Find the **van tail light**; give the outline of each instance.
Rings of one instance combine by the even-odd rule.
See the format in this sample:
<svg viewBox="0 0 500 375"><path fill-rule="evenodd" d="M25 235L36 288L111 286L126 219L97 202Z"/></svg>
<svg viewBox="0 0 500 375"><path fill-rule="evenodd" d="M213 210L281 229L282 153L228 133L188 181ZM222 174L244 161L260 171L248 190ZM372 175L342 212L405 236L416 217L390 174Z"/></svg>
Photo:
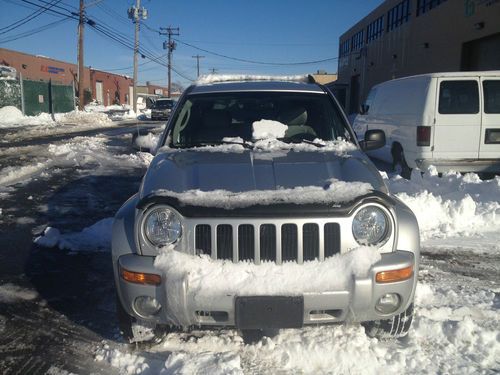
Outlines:
<svg viewBox="0 0 500 375"><path fill-rule="evenodd" d="M430 146L431 131L431 127L429 126L417 126L417 146Z"/></svg>

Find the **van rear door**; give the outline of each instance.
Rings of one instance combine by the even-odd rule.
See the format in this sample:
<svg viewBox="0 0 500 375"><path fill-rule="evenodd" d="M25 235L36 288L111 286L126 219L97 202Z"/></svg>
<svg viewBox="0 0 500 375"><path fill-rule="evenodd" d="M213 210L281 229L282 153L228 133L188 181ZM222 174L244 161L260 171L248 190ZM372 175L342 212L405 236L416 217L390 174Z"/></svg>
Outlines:
<svg viewBox="0 0 500 375"><path fill-rule="evenodd" d="M481 138L480 136L479 159L500 159L500 77L483 77L481 80L481 84L483 91L483 97L484 107L482 117Z"/></svg>
<svg viewBox="0 0 500 375"><path fill-rule="evenodd" d="M433 154L433 159L477 159L479 156L479 145L481 133L481 107L479 91L479 77L447 77L438 79L437 96L437 100L434 131Z"/></svg>

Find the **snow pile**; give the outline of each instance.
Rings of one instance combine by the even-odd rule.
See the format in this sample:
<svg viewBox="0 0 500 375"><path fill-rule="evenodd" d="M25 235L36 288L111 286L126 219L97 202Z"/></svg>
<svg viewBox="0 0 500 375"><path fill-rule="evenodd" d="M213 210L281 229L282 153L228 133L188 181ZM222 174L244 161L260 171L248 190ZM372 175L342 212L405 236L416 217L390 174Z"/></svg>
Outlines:
<svg viewBox="0 0 500 375"><path fill-rule="evenodd" d="M262 139L258 140L254 143L245 141L240 137L226 137L222 140L228 144L187 148L171 148L167 146L162 147L157 151L162 152L213 152L228 153L243 152L247 150L243 144L244 143L248 146L253 146L252 150L256 157L265 157L267 152L267 156L282 155L282 152L294 151L299 152L332 152L341 157L349 157L348 153L357 150L357 146L352 143L342 139L327 141L316 139L312 142L292 143L284 142L274 138Z"/></svg>
<svg viewBox="0 0 500 375"><path fill-rule="evenodd" d="M208 309L214 299L221 295L237 295L241 296L250 295L301 295L308 292L314 292L344 290L350 290L353 275L361 278L366 276L371 266L381 259L379 251L372 247L360 247L345 254L333 256L323 261L311 261L300 264L293 262L288 262L278 265L273 262L264 262L259 265L248 262L235 263L231 261L213 260L206 255L197 257L174 250L173 245L162 249L155 261L155 266L161 270L169 281L166 285L166 292L169 297L168 307L171 319L181 326L188 326L192 324L190 317L185 315L183 302L183 286L187 285L188 299L196 302ZM205 287L210 284L210 288Z"/></svg>
<svg viewBox="0 0 500 375"><path fill-rule="evenodd" d="M500 228L500 176L490 180L483 181L475 174L471 173L463 175L451 172L439 177L434 167L430 167L428 171L422 176L419 170L413 170L410 181L397 176L387 179L387 175L383 174L390 191L410 207L417 217L422 237L424 240L437 237L468 236L486 232L497 232Z"/></svg>
<svg viewBox="0 0 500 375"><path fill-rule="evenodd" d="M260 120L262 121L257 121L252 124L253 133L252 134L252 139L255 140L265 139L272 138L283 138L288 128L288 126L277 121L269 120Z"/></svg>
<svg viewBox="0 0 500 375"><path fill-rule="evenodd" d="M113 221L113 218L106 218L97 222L91 226L83 229L81 232L61 234L59 230L51 227L47 227L42 234L34 239L34 243L40 246L51 248L57 246L60 250L82 251L109 251L111 244L111 237Z"/></svg>
<svg viewBox="0 0 500 375"><path fill-rule="evenodd" d="M141 149L142 148L149 149L153 153L155 149L156 150L161 134L157 134L149 133L145 135L139 135L134 141L137 148Z"/></svg>
<svg viewBox="0 0 500 375"><path fill-rule="evenodd" d="M0 127L25 126L41 126L39 125L54 126L65 124L94 125L107 125L111 123L111 121L108 116L102 113L96 112L91 113L77 110L66 113L57 113L54 115L55 121L49 113L42 113L36 116L24 116L18 108L10 106L0 108Z"/></svg>
<svg viewBox="0 0 500 375"><path fill-rule="evenodd" d="M36 291L20 287L11 283L4 284L0 284L0 302L6 303L10 303L22 301L32 300L37 298L38 294Z"/></svg>
<svg viewBox="0 0 500 375"><path fill-rule="evenodd" d="M216 353L210 352L194 353L178 352L169 356L165 364L165 369L164 374L168 374L191 375L191 374L204 375L222 374L229 375L242 375L244 374L241 368L240 356L234 353Z"/></svg>
<svg viewBox="0 0 500 375"><path fill-rule="evenodd" d="M214 207L228 209L242 208L256 205L287 204L324 204L339 203L351 201L360 196L368 194L373 188L371 184L363 182L347 182L334 179L329 179L324 187L315 186L297 187L290 189L286 189L282 188L274 190L254 190L242 192L233 192L221 189L210 191L202 191L198 189L194 189L179 193L167 190L157 190L152 193L155 195L176 198L181 204L202 207Z"/></svg>
<svg viewBox="0 0 500 375"><path fill-rule="evenodd" d="M216 83L236 81L283 81L304 82L308 82L308 75L282 76L260 75L227 75L209 74L200 76L196 82L197 85Z"/></svg>

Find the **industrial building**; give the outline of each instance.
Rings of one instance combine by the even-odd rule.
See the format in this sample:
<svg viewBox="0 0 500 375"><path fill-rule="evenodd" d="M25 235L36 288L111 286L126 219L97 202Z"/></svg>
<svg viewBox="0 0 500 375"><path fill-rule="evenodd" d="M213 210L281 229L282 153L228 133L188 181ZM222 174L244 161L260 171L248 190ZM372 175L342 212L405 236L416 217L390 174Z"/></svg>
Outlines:
<svg viewBox="0 0 500 375"><path fill-rule="evenodd" d="M0 65L11 67L16 69L19 74L23 79L46 82L50 81L54 84L70 86L77 88L78 83L77 76L78 68L76 64L69 63L38 55L37 56L11 50L0 48ZM84 87L86 102L94 100L106 106L114 104L130 104L133 97L133 79L127 76L103 71L87 67L84 68ZM168 90L162 86L150 85L148 84L144 86L147 93L159 95L168 96Z"/></svg>
<svg viewBox="0 0 500 375"><path fill-rule="evenodd" d="M339 42L338 79L333 88L337 96L349 113L358 113L359 106L366 97L371 87L381 82L396 78L424 73L439 72L483 70L500 70L500 0L386 0L379 6L341 36Z"/></svg>

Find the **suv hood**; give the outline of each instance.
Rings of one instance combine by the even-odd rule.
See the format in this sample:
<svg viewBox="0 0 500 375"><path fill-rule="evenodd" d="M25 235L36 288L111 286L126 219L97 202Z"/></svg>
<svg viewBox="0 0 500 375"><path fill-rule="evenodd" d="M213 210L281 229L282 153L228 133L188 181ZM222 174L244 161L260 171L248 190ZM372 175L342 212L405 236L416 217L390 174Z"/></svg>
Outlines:
<svg viewBox="0 0 500 375"><path fill-rule="evenodd" d="M141 198L153 194L158 190L167 190L180 193L190 190L212 191L219 189L235 192L243 192L255 190L275 190L279 188L290 189L303 186L326 186L329 180L334 179L347 182L365 182L373 185L373 190L388 193L387 188L378 171L361 151L354 151L340 155L334 152L298 152L290 151L277 154L268 152L246 150L238 153L234 153L193 150L176 151L159 153L153 160L143 180L140 193Z"/></svg>

